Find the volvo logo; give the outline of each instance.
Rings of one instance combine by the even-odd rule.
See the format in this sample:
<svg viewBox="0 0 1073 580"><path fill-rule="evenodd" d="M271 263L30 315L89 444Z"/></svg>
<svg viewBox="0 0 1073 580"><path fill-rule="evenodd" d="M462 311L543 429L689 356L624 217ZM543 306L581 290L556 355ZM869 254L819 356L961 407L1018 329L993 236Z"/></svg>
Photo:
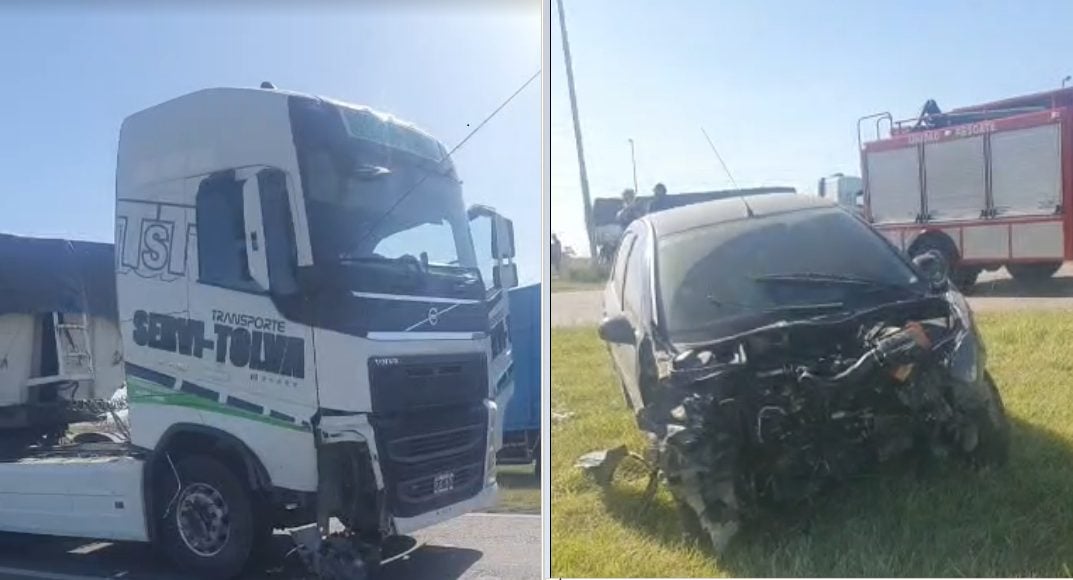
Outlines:
<svg viewBox="0 0 1073 580"><path fill-rule="evenodd" d="M427 320L430 326L435 326L438 322L439 312L435 307L429 308Z"/></svg>

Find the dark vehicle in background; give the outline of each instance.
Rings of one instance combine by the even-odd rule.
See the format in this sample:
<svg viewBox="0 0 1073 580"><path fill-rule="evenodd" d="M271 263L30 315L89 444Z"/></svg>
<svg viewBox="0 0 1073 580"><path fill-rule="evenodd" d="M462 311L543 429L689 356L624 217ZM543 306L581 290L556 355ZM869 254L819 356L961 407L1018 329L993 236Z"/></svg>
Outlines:
<svg viewBox="0 0 1073 580"><path fill-rule="evenodd" d="M625 228L616 219L624 203L620 196L611 198L598 198L594 200L592 215L596 244L599 249L600 257L605 262L609 261L614 254ZM731 197L751 196L774 193L797 193L793 187L761 187L755 188L683 193L668 195L666 203L670 207L676 207ZM653 196L638 196L638 201L646 208L652 200Z"/></svg>
<svg viewBox="0 0 1073 580"><path fill-rule="evenodd" d="M604 296L605 318L598 331L606 342L628 406L651 443L648 456L658 465L680 508L685 526L722 550L743 522L763 510L796 503L892 458L914 452L921 457L952 456L978 466L1003 462L1008 445L1008 426L1000 396L985 368L985 351L964 298L947 280L946 263L933 252L910 261L857 215L817 197L775 194L732 198L660 212L635 221L624 234Z"/></svg>

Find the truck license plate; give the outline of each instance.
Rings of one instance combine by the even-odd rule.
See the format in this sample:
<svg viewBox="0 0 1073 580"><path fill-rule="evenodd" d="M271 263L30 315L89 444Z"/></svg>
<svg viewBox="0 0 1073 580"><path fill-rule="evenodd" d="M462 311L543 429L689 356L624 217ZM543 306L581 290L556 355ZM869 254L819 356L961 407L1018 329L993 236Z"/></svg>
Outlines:
<svg viewBox="0 0 1073 580"><path fill-rule="evenodd" d="M433 482L433 491L434 495L437 495L451 491L453 488L454 472L447 472L436 475Z"/></svg>

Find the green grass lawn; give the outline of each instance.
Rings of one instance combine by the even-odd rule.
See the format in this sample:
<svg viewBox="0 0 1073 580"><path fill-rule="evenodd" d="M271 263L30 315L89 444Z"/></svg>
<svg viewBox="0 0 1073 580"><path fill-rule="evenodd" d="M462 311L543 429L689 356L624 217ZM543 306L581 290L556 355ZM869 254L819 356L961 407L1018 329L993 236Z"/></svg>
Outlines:
<svg viewBox="0 0 1073 580"><path fill-rule="evenodd" d="M989 313L977 316L988 348L988 365L1002 393L1013 428L1009 465L999 470L978 473L952 466L927 476L897 473L856 482L818 500L811 518L761 520L747 527L722 557L711 556L684 540L668 491L661 489L654 502L645 506L636 494L621 490L605 495L572 465L581 453L627 443L633 450L642 450L642 440L612 375L606 352L592 328L552 330L552 411L574 414L552 426L552 575L573 577L816 576L850 577L869 576L1073 576L1073 313Z"/></svg>
<svg viewBox="0 0 1073 580"><path fill-rule="evenodd" d="M494 513L516 513L539 514L541 506L540 487L539 479L534 475L533 465L526 466L502 466L498 468L497 478L499 485L499 495L497 504L486 511Z"/></svg>

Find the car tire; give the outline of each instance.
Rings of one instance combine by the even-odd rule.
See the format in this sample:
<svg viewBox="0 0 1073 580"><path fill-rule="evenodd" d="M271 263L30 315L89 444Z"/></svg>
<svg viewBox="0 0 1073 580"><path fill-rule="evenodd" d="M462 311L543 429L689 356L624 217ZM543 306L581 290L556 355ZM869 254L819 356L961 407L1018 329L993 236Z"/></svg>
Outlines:
<svg viewBox="0 0 1073 580"><path fill-rule="evenodd" d="M990 374L985 372L984 379L988 392L987 398L984 405L973 413L973 423L976 429L978 441L976 446L971 453L971 459L974 464L981 467L1004 465L1008 459L1010 439L1010 432L1009 423L1001 396Z"/></svg>
<svg viewBox="0 0 1073 580"><path fill-rule="evenodd" d="M1016 280L1023 283L1038 283L1050 278L1060 269L1062 262L1057 262L1034 263L1022 264L1007 264L1006 268L1012 277Z"/></svg>
<svg viewBox="0 0 1073 580"><path fill-rule="evenodd" d="M238 477L222 463L208 456L194 455L180 460L175 466L181 485L177 494L175 480L170 473L158 487L160 533L157 540L162 551L179 569L196 578L228 579L238 576L246 565L257 541L264 537L254 513L251 495Z"/></svg>
<svg viewBox="0 0 1073 580"><path fill-rule="evenodd" d="M729 506L738 502L733 498L730 505L723 502L716 499L715 504L707 503L708 499L703 500L704 505L703 512L708 515L711 531L701 522L701 514L691 503L681 479L675 483L671 483L668 478L669 487L677 508L684 538L695 541L704 549L717 554L724 552L730 542L737 533L741 522L740 511ZM666 442L659 453L659 467L664 474L673 478L683 465L688 465L687 452L674 443ZM694 493L701 493L702 484L695 485ZM712 512L722 512L722 517L713 517Z"/></svg>

